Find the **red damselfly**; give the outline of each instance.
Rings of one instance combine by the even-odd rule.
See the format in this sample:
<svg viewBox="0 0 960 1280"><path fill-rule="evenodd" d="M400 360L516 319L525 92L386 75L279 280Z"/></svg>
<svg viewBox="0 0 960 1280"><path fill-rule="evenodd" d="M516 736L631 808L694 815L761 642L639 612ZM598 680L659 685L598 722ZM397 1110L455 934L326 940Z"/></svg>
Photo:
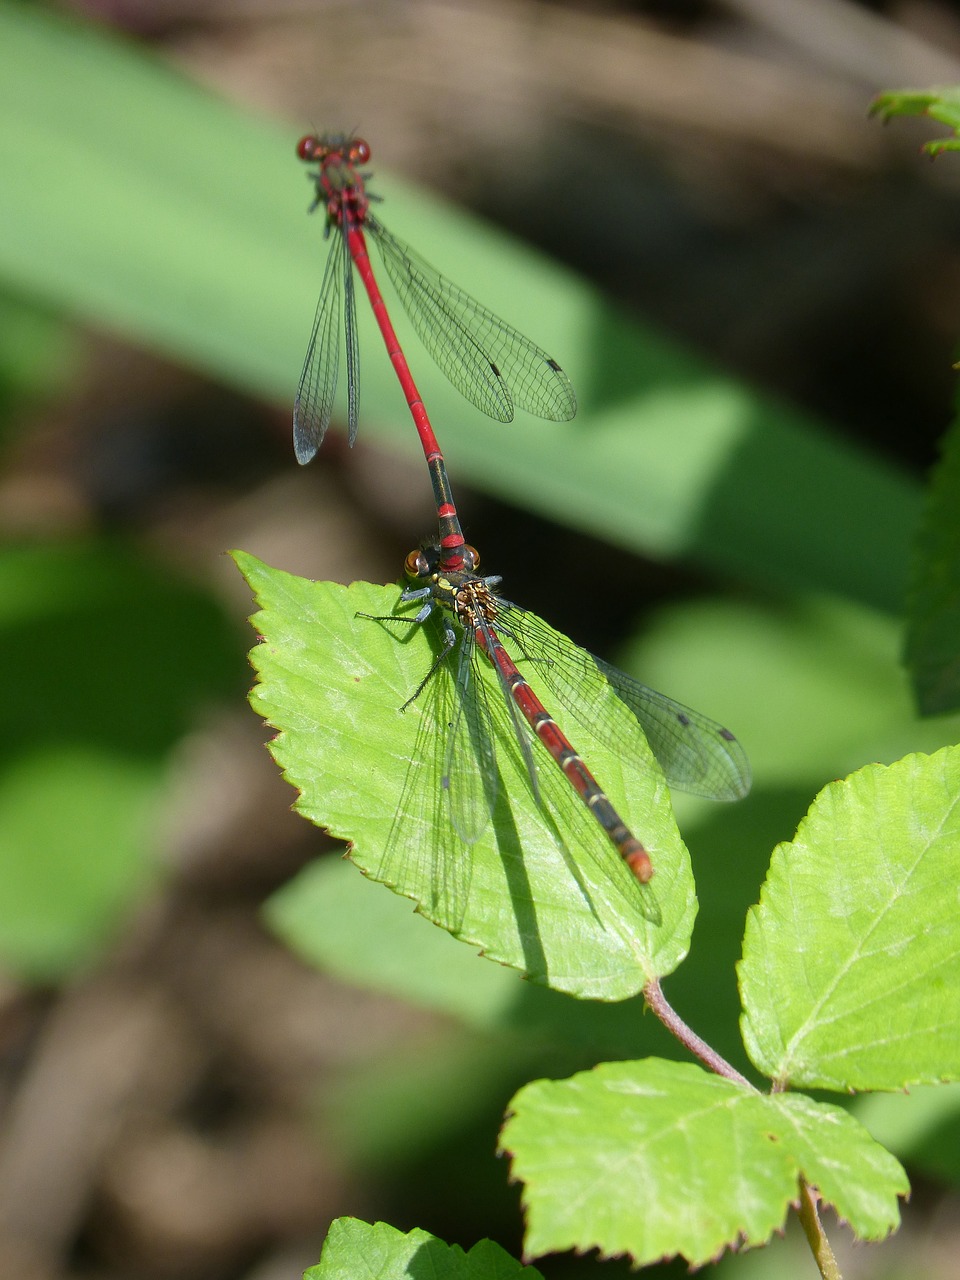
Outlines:
<svg viewBox="0 0 960 1280"><path fill-rule="evenodd" d="M439 540L407 556L407 583L399 602L421 604L416 616L390 615L377 621L423 624L432 616L441 623L441 653L404 707L416 700L434 676L450 683L455 698L447 725L442 781L450 825L464 844L475 844L490 823L498 791L495 720L473 668L481 651L492 664L535 799L543 802L532 739L540 740L576 793L640 883L646 884L654 873L648 851L627 826L586 764L551 716L516 663L529 660L532 675L577 715L577 688L602 675L638 721L671 786L716 799L736 800L749 789L749 767L739 742L725 728L645 686L581 649L535 616L496 594L501 578L477 575L479 556L464 541L439 445L390 321L367 254L364 230L374 239L404 307L422 341L447 377L468 399L497 420L511 421L515 405L542 417L564 421L575 415L576 401L570 382L556 361L438 273L383 227L370 211L362 166L371 156L363 139L308 135L297 146L300 159L317 164L314 208L324 204L331 247L295 408L294 437L297 460L307 463L318 449L331 418L340 360L340 316L344 316L347 364L349 442L354 443L358 417L358 350L352 268L357 267L418 431L431 476L439 517ZM564 814L567 826L578 827L578 810ZM601 737L604 728L591 722L591 729Z"/></svg>
<svg viewBox="0 0 960 1280"><path fill-rule="evenodd" d="M367 253L365 233L375 242L402 304L424 346L453 385L471 402L495 420L511 422L516 407L544 418L564 422L576 413L576 397L567 375L548 354L439 273L387 229L371 212L365 174L359 168L371 158L369 144L357 137L307 135L298 142L297 155L318 168L311 176L317 191L311 210L323 206L326 216L325 234L334 236L325 269L316 316L299 385L294 412L294 443L297 460L305 464L315 455L330 423L339 371L341 315L344 323L347 379L348 440L352 446L356 435L359 409L359 353L352 268L356 266L413 417L430 468L439 507L445 502L434 461L443 457L390 319Z"/></svg>
<svg viewBox="0 0 960 1280"><path fill-rule="evenodd" d="M498 784L494 719L474 667L481 651L494 667L535 799L541 804L541 790L532 738L538 738L637 879L645 885L654 874L649 853L625 823L590 770L540 700L517 662L528 663L527 672L582 722L593 710L577 692L601 674L638 722L671 787L716 800L737 800L749 791L750 772L745 753L733 734L718 723L651 689L584 650L531 613L496 594L500 576L479 576L479 553L464 543L460 553L461 569L449 570L437 542L410 553L405 562L406 585L399 603L421 605L415 616L391 615L375 620L421 625L432 616L440 622L441 649L434 663L402 709L414 703L434 677L452 682L452 712L448 719L442 778L448 821L464 845L474 844L488 827L496 803ZM605 729L590 716L589 728L603 740ZM566 825L575 825L575 813L566 813ZM621 744L611 737L607 744L616 752Z"/></svg>

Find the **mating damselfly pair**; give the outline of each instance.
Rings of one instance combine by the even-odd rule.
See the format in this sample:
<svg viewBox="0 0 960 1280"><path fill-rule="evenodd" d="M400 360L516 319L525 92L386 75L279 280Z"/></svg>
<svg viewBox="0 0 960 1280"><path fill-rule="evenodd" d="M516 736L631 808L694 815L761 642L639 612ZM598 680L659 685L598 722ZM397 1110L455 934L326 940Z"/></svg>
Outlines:
<svg viewBox="0 0 960 1280"><path fill-rule="evenodd" d="M464 845L474 844L488 827L497 804L497 731L477 663L491 663L534 797L540 804L542 791L534 740L539 740L570 784L569 803L577 807L577 795L639 882L645 886L655 871L646 848L622 819L602 787L532 687L528 674L565 706L577 704L577 691L600 673L640 725L671 786L716 800L738 800L750 787L749 766L739 742L725 727L653 690L573 644L536 617L498 594L501 577L479 575L479 554L465 542L439 444L392 325L366 249L365 231L377 246L406 313L427 350L451 382L475 405L499 421L511 421L515 406L550 420L567 421L577 410L572 386L557 361L443 276L385 228L372 213L362 166L371 158L368 143L357 137L308 135L297 145L299 158L318 167L310 176L332 240L295 408L294 439L297 458L306 463L316 453L331 419L339 371L341 321L345 337L349 441L355 439L359 412L359 362L353 276L356 266L414 420L428 465L439 519L438 537L407 556L401 606L417 606L415 614L364 615L385 624L439 622L440 653L403 705L410 706L434 679L450 682L451 696L441 779L449 825Z"/></svg>

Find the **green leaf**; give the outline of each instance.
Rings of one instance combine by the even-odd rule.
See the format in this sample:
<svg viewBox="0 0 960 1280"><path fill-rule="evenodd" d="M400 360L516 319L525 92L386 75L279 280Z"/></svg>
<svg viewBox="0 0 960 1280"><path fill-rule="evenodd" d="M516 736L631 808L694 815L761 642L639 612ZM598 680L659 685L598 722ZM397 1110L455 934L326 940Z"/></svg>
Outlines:
<svg viewBox="0 0 960 1280"><path fill-rule="evenodd" d="M322 1250L320 1263L304 1272L304 1280L451 1280L541 1280L539 1271L518 1262L491 1240L478 1241L467 1253L457 1245L449 1245L424 1230L415 1229L405 1234L383 1222L372 1225L353 1218L339 1218L332 1223Z"/></svg>
<svg viewBox="0 0 960 1280"><path fill-rule="evenodd" d="M236 694L245 668L235 632L210 594L178 578L169 568L116 542L77 539L69 543L11 545L0 551L0 638L9 667L22 678L8 681L0 711L0 754L29 743L88 741L136 757L161 758L194 722L199 707Z"/></svg>
<svg viewBox="0 0 960 1280"><path fill-rule="evenodd" d="M931 756L911 755L888 767L872 765L822 790L793 840L776 848L760 901L748 916L739 974L743 1007L742 1032L749 1056L760 1071L781 1082L845 1090L898 1089L910 1084L960 1078L960 1035L956 1018L960 993L960 917L957 869L960 856L960 748L948 747Z"/></svg>
<svg viewBox="0 0 960 1280"><path fill-rule="evenodd" d="M17 973L34 980L53 980L94 955L155 873L150 867L156 806L167 778L169 751L213 699L239 694L244 664L237 638L210 597L146 558L113 543L76 540L66 545L14 545L0 550L0 639L8 673L0 710L0 957Z"/></svg>
<svg viewBox="0 0 960 1280"><path fill-rule="evenodd" d="M497 966L475 964L475 957L413 911L406 899L371 892L365 881L341 861L325 858L308 867L269 899L265 911L267 921L279 937L304 960L347 981L396 996L482 1027L497 1025L524 990L515 973Z"/></svg>
<svg viewBox="0 0 960 1280"><path fill-rule="evenodd" d="M956 132L960 132L960 87L935 88L928 90L910 90L892 91L878 95L871 105L871 113L881 116L884 122L895 116L925 115L948 125ZM922 149L933 158L944 151L960 149L960 138L948 138L926 141Z"/></svg>
<svg viewBox="0 0 960 1280"><path fill-rule="evenodd" d="M352 844L351 857L366 874L416 901L422 914L487 955L546 985L583 997L618 1000L637 993L652 977L673 971L688 948L696 906L687 855L672 817L668 792L634 719L599 674L576 708L550 708L649 850L656 872L652 884L641 888L550 758L537 749L543 808L535 804L496 677L484 661L475 665L496 724L500 784L492 823L474 845L466 847L451 828L440 780L452 681L443 670L403 715L398 710L417 688L437 655L427 628L406 628L356 617L358 612L390 616L398 602L398 588L314 583L266 567L245 552L234 555L262 608L251 622L265 639L251 654L260 681L250 700L279 732L271 748L287 779L299 789L298 811ZM624 746L616 755L587 726L614 728Z"/></svg>
<svg viewBox="0 0 960 1280"><path fill-rule="evenodd" d="M960 421L955 420L942 442L942 456L934 471L926 506L916 541L909 606L905 658L911 672L918 705L923 713L933 715L960 708L960 513Z"/></svg>
<svg viewBox="0 0 960 1280"><path fill-rule="evenodd" d="M161 778L151 764L89 744L25 748L0 769L0 954L6 967L31 981L54 982L92 958L98 948L108 943L118 922L156 876L147 859Z"/></svg>
<svg viewBox="0 0 960 1280"><path fill-rule="evenodd" d="M652 1058L639 1062L608 1063L564 1081L537 1081L521 1089L512 1101L499 1145L513 1155L512 1173L522 1181L527 1223L524 1252L532 1256L570 1249L598 1249L602 1257L626 1255L638 1266L681 1254L694 1267L715 1259L726 1247L760 1245L782 1227L788 1206L797 1200L801 1175L812 1184L863 1239L880 1239L898 1224L897 1196L906 1194L909 1186L900 1165L853 1118L839 1108L792 1095L765 1096L692 1065Z"/></svg>

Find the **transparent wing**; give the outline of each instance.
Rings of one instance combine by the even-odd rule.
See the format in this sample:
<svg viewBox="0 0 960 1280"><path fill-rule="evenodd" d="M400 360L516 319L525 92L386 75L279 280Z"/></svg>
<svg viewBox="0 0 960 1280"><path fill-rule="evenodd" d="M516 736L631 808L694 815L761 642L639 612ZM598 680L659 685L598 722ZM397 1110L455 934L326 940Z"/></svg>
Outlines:
<svg viewBox="0 0 960 1280"><path fill-rule="evenodd" d="M504 699L497 699L497 711L494 720L501 735L508 735L520 745L520 755L530 780L534 798L544 821L568 869L586 898L590 899L590 890L581 872L582 863L589 863L594 882L604 884L618 895L626 894L631 901L639 901L643 915L653 923L661 924L662 916L655 889L649 884L641 884L613 848L606 833L589 806L585 804L556 760L550 759L545 747L536 747L536 737L518 710L505 676L494 662L504 694ZM592 686L596 688L597 678L594 670ZM596 729L593 719L589 723Z"/></svg>
<svg viewBox="0 0 960 1280"><path fill-rule="evenodd" d="M632 900L638 893L644 915L655 924L662 918L655 888L638 882L611 848L607 837L561 773L546 757L539 775L531 756L538 750L511 697L487 696L487 685L472 665L488 661L476 645L460 637L459 647L451 650L407 712L421 719L396 815L374 877L417 900L428 917L457 934L464 920L473 878L473 846L488 830L501 787L495 752L496 741L518 743L517 763L524 761L541 814L567 867L588 900L591 895L588 879ZM509 852L517 831L509 820L495 834ZM584 858L592 869L586 879L580 870ZM422 885L430 884L429 896L424 897Z"/></svg>
<svg viewBox="0 0 960 1280"><path fill-rule="evenodd" d="M338 378L340 347L340 323L345 246L341 234L335 234L328 255L314 322L295 401L293 430L295 454L301 464L308 463L318 451L330 423ZM349 256L345 263L349 269Z"/></svg>
<svg viewBox="0 0 960 1280"><path fill-rule="evenodd" d="M671 786L715 801L733 801L741 799L749 792L751 784L750 765L742 746L730 731L712 719L648 687L611 665L594 657L596 664L620 698L634 713Z"/></svg>
<svg viewBox="0 0 960 1280"><path fill-rule="evenodd" d="M450 382L471 402L496 421L512 421L515 406L543 419L569 421L576 413L576 396L568 377L550 355L435 270L413 250L386 230L376 219L368 216L367 227L378 246L387 272L422 343Z"/></svg>
<svg viewBox="0 0 960 1280"><path fill-rule="evenodd" d="M717 801L734 801L748 794L751 780L750 769L745 753L733 734L715 721L654 690L578 646L534 614L505 603L500 618L500 630L514 637L526 658L536 663L536 675L582 723L586 721L605 744L617 750L615 736L606 734L604 725L590 720L590 710L578 693L584 671L592 665L601 671L619 697L636 717L670 787Z"/></svg>
<svg viewBox="0 0 960 1280"><path fill-rule="evenodd" d="M416 744L406 768L404 783L384 850L372 876L423 905L426 916L456 934L465 915L473 872L472 851L452 829L447 794L437 780L446 766L447 743L438 727L449 722L454 712L453 680L441 671L424 692L422 707L419 701L403 714L419 716ZM424 897L423 886L429 885L429 895Z"/></svg>
<svg viewBox="0 0 960 1280"><path fill-rule="evenodd" d="M446 726L446 745L441 785L445 795L451 824L464 844L471 845L477 841L489 825L496 801L498 786L495 735L483 682L473 677L472 662L475 647L468 635L464 634L446 662L451 662L456 654L456 672L453 678L454 698L451 717ZM441 669L436 674L436 679L450 680L449 673Z"/></svg>

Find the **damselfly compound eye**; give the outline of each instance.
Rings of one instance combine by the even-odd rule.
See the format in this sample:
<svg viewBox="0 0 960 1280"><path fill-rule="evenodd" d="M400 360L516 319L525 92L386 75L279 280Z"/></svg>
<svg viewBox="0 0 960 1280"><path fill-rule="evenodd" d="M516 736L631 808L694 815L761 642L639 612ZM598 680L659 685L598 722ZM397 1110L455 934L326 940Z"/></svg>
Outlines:
<svg viewBox="0 0 960 1280"><path fill-rule="evenodd" d="M406 576L410 578L422 578L428 576L430 572L430 563L427 557L421 549L416 549L408 554L405 560L404 569Z"/></svg>
<svg viewBox="0 0 960 1280"><path fill-rule="evenodd" d="M363 139L357 138L352 141L349 154L351 163L365 163L370 160L371 152L369 144Z"/></svg>
<svg viewBox="0 0 960 1280"><path fill-rule="evenodd" d="M318 151L320 147L320 141L316 135L306 135L299 140L296 150L298 157L302 160L308 162L313 161L317 156Z"/></svg>

